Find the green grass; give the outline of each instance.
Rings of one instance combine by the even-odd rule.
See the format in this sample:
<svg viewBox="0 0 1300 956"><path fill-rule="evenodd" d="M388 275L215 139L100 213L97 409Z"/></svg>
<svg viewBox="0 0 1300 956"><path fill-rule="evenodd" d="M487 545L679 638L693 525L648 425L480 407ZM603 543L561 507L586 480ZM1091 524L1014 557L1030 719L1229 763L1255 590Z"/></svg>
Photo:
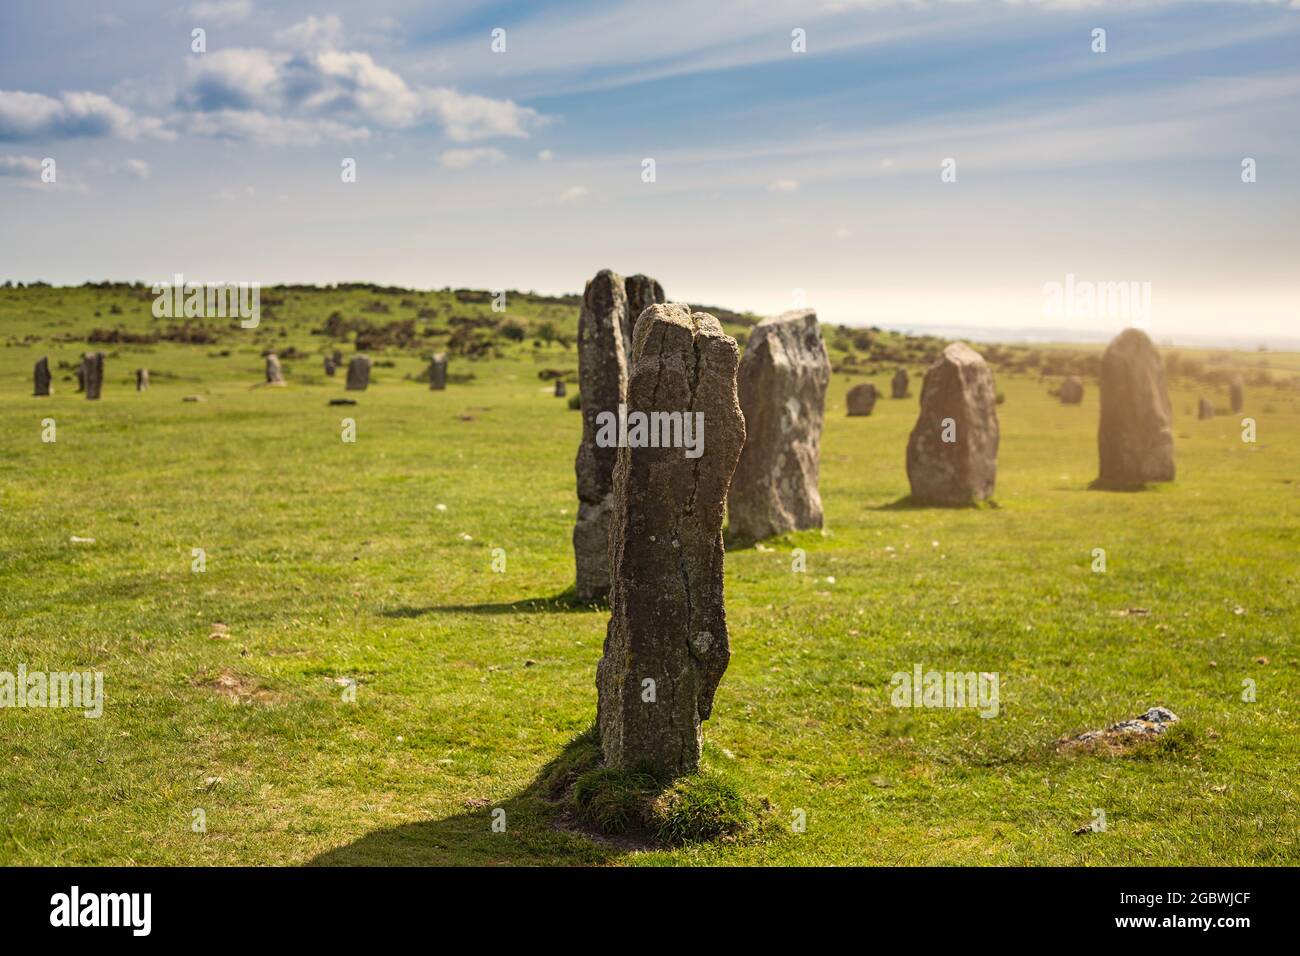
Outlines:
<svg viewBox="0 0 1300 956"><path fill-rule="evenodd" d="M1248 393L1260 441L1243 445L1234 418L1194 419L1194 391L1174 389L1179 481L1139 493L1095 493L1097 392L1090 381L1081 407L1059 406L1035 377L999 375L1001 434L997 506L963 510L907 508L904 449L916 402L882 399L869 419L844 416L844 391L864 379L887 391L888 372L833 380L822 449L826 527L727 554L726 587L733 657L706 728L706 767L732 788L690 801L768 800L776 824L749 839L698 841L648 852L590 838L566 824L553 796L593 768L592 744L569 746L591 724L607 611L570 602L578 417L536 372L577 367L571 348L510 343L495 360L452 359L453 384L439 393L408 380L423 368L417 351L373 353L386 361L355 407L329 408L344 381L323 377L318 354L336 343L307 334L328 312L375 296L294 296L252 341L230 331L219 345L109 345L104 400L87 403L59 371L52 399L30 397L33 360L74 360L111 294L84 290L5 290L0 304L0 670L103 669L107 704L99 721L71 711L0 709L0 864L602 863L653 864L1236 864L1300 863L1300 784L1296 775L1300 400L1281 389ZM1001 674L1001 714L891 708L889 677L913 667ZM1169 743L1116 757L1057 754L1056 739L1139 714L1160 703L1183 718ZM270 341L312 354L286 363L287 389L261 389L260 347ZM151 368L153 388L133 392L136 366ZM1107 831L1074 836L1102 808ZM341 442L341 418L356 419L357 443ZM44 417L57 420L57 443L40 442ZM807 573L791 573L793 548L807 551ZM1107 550L1107 573L1090 571L1095 547ZM190 571L194 547L206 549L207 572ZM1242 679L1257 681L1257 701L1241 701ZM191 831L192 810L205 810L207 833ZM345 702L341 677L357 681L356 703ZM506 572L492 571L494 548L506 550ZM505 810L505 832L491 830L495 809Z"/></svg>

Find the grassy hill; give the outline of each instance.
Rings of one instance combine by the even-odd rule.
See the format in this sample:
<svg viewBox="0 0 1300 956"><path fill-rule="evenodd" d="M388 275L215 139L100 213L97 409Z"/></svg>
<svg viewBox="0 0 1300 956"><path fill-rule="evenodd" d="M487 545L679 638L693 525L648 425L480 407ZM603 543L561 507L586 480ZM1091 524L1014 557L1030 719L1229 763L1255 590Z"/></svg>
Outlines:
<svg viewBox="0 0 1300 956"><path fill-rule="evenodd" d="M106 673L104 717L88 721L78 711L0 709L0 863L532 863L1219 864L1300 862L1300 802L1296 779L1300 409L1295 356L1183 352L1195 365L1173 377L1179 481L1133 495L1087 491L1096 470L1097 392L1089 379L1082 406L1061 406L1048 393L1068 356L1084 371L1097 350L987 346L1004 399L996 506L957 510L908 507L903 458L916 400L881 400L870 418L845 417L844 391L861 380L885 390L897 362L917 373L942 342L866 330L826 329L835 365L821 455L826 530L789 535L727 554L727 598L733 657L705 731L707 766L767 807L774 825L744 839L643 850L574 833L535 785L547 764L590 724L607 610L570 601L578 415L552 394L548 375L574 375L577 300L512 293L501 315L484 292L389 290L366 285L263 289L261 326L154 320L145 287L0 288L0 671L98 669ZM1001 674L1001 713L892 708L890 676L914 666ZM1183 718L1166 742L1116 756L1058 754L1058 738L1134 716L1159 703ZM1195 420L1195 402L1223 369L1266 373L1246 390L1259 441L1243 444L1238 416ZM343 379L325 377L320 357L337 347L350 355L358 339L376 361L371 387L342 409ZM75 395L72 366L93 338L108 355L102 401ZM417 381L430 351L451 353L449 389L433 393ZM54 397L31 398L31 363L46 354L56 371ZM260 388L265 349L280 351L289 387ZM727 329L742 336L756 317L722 312ZM134 368L148 366L154 385L136 394ZM1102 808L1108 829L1075 835ZM343 417L355 419L356 443L341 441ZM1107 550L1107 572L1093 572L1093 548ZM491 831L493 809L506 809L506 832ZM42 442L43 419L56 420L57 442ZM792 571L794 548L806 551L807 571ZM1257 700L1242 700L1243 680L1256 682Z"/></svg>

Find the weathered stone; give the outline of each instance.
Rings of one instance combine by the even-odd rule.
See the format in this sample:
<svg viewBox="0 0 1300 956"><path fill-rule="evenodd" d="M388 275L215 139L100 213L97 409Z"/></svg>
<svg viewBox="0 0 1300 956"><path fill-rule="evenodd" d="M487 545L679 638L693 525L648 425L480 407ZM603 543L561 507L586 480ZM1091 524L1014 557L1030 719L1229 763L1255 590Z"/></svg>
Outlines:
<svg viewBox="0 0 1300 956"><path fill-rule="evenodd" d="M1065 404L1078 404L1082 402L1084 389L1082 381L1078 376L1068 376L1062 383L1058 394L1061 402Z"/></svg>
<svg viewBox="0 0 1300 956"><path fill-rule="evenodd" d="M566 390L566 383L561 379L556 379L554 383L554 397L565 397L567 393Z"/></svg>
<svg viewBox="0 0 1300 956"><path fill-rule="evenodd" d="M1229 387L1230 397L1230 405L1232 412L1237 413L1243 410L1244 406L1244 382L1239 375L1232 380Z"/></svg>
<svg viewBox="0 0 1300 956"><path fill-rule="evenodd" d="M265 372L266 384L273 386L281 386L285 385L282 369L278 356L275 352L268 352L265 356L266 367Z"/></svg>
<svg viewBox="0 0 1300 956"><path fill-rule="evenodd" d="M640 768L663 780L698 768L702 738L701 723L711 715L714 694L731 656L724 607L722 519L730 481L745 442L745 425L735 387L740 350L713 317L676 304L651 306L638 323L627 396L628 413L673 412L700 413L706 440L702 456L691 459L678 447L623 447L618 450L610 544L612 570L611 615L597 676L599 733L606 764L616 768Z"/></svg>
<svg viewBox="0 0 1300 956"><path fill-rule="evenodd" d="M431 390L445 390L447 379L447 356L443 353L436 353L432 357L429 368L429 386Z"/></svg>
<svg viewBox="0 0 1300 956"><path fill-rule="evenodd" d="M623 326L623 333L625 356L630 357L633 349L635 325L641 314L652 305L665 303L666 299L662 285L656 279L640 274L625 278L624 283L627 301L626 319Z"/></svg>
<svg viewBox="0 0 1300 956"><path fill-rule="evenodd" d="M136 388L138 392L148 389L149 385L149 372L147 368L138 368L136 374Z"/></svg>
<svg viewBox="0 0 1300 956"><path fill-rule="evenodd" d="M575 463L579 506L573 537L576 571L576 595L581 600L599 599L609 592L609 524L613 501L613 471L618 455L618 448L597 446L597 416L602 412L616 413L626 395L627 365L622 328L627 316L627 299L622 277L604 269L586 284L578 324L578 356L583 432Z"/></svg>
<svg viewBox="0 0 1300 956"><path fill-rule="evenodd" d="M1175 474L1175 464L1171 406L1166 388L1164 367L1157 350L1145 333L1131 328L1122 332L1110 343L1103 356L1100 379L1100 421L1098 435L1100 470L1097 486L1105 488L1135 488L1151 481L1173 481Z"/></svg>
<svg viewBox="0 0 1300 956"><path fill-rule="evenodd" d="M103 352L89 352L84 354L81 369L86 398L90 400L98 400L101 396L105 356Z"/></svg>
<svg viewBox="0 0 1300 956"><path fill-rule="evenodd" d="M342 352L336 349L333 352L331 357L334 365L337 368L342 367L344 361Z"/></svg>
<svg viewBox="0 0 1300 956"><path fill-rule="evenodd" d="M788 531L822 527L823 513L819 490L820 439L823 425L825 395L831 374L830 362L814 310L796 310L759 322L752 329L738 369L738 394L747 436L732 482L728 501L729 539L747 544Z"/></svg>
<svg viewBox="0 0 1300 956"><path fill-rule="evenodd" d="M371 367L371 360L368 355L358 354L351 359L348 368L346 380L346 390L364 390L368 387Z"/></svg>
<svg viewBox="0 0 1300 956"><path fill-rule="evenodd" d="M908 441L906 463L913 501L924 504L959 505L985 499L993 494L996 479L999 426L996 411L996 393L993 376L982 356L963 342L948 345L939 360L926 371L922 386L919 417Z"/></svg>
<svg viewBox="0 0 1300 956"><path fill-rule="evenodd" d="M34 365L34 396L49 396L53 394L52 383L52 378L47 357L42 356Z"/></svg>
<svg viewBox="0 0 1300 956"><path fill-rule="evenodd" d="M77 387L76 391L80 393L85 391L85 377L84 356L83 358L83 362L76 367L75 372L77 383Z"/></svg>
<svg viewBox="0 0 1300 956"><path fill-rule="evenodd" d="M878 397L878 391L873 383L860 383L849 390L846 396L847 416L869 416L872 412Z"/></svg>
<svg viewBox="0 0 1300 956"><path fill-rule="evenodd" d="M1198 403L1198 420L1204 420L1213 418L1215 414L1215 409L1213 403L1209 400L1202 397Z"/></svg>
<svg viewBox="0 0 1300 956"><path fill-rule="evenodd" d="M327 356L324 357L323 363L325 375L329 377L335 377L337 366L332 356Z"/></svg>
<svg viewBox="0 0 1300 956"><path fill-rule="evenodd" d="M900 367L895 373L891 381L891 395L893 399L900 399L907 398L909 393L909 377L907 371Z"/></svg>

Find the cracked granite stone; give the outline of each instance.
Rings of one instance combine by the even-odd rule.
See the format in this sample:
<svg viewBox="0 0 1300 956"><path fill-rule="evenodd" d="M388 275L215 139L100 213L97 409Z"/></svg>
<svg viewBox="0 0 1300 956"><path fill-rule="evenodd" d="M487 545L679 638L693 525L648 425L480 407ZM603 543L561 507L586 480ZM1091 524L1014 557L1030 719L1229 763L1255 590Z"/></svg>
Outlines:
<svg viewBox="0 0 1300 956"><path fill-rule="evenodd" d="M607 766L643 769L663 781L699 767L703 721L711 715L714 694L731 657L724 607L722 522L727 494L747 434L735 387L740 351L714 317L672 304L651 306L638 322L627 390L628 411L703 413L705 443L702 456L691 459L678 447L626 447L618 449L614 474L610 556L612 574L611 615L597 675L599 732Z"/></svg>
<svg viewBox="0 0 1300 956"><path fill-rule="evenodd" d="M993 494L996 478L999 435L994 379L983 357L963 342L948 345L938 360L926 371L922 386L919 417L907 445L906 466L913 500L921 504L960 505L986 499Z"/></svg>
<svg viewBox="0 0 1300 956"><path fill-rule="evenodd" d="M728 540L748 544L792 530L822 528L823 512L819 489L820 441L823 427L825 397L831 374L830 362L814 310L795 310L759 322L751 331L738 371L738 395L745 422L746 438L731 486L728 502Z"/></svg>
<svg viewBox="0 0 1300 956"><path fill-rule="evenodd" d="M1109 344L1103 356L1100 376L1099 469L1098 486L1119 489L1138 487L1153 481L1173 481L1175 474L1174 445L1172 429L1172 410L1166 386L1163 364L1156 348L1144 332L1131 328L1123 331Z"/></svg>

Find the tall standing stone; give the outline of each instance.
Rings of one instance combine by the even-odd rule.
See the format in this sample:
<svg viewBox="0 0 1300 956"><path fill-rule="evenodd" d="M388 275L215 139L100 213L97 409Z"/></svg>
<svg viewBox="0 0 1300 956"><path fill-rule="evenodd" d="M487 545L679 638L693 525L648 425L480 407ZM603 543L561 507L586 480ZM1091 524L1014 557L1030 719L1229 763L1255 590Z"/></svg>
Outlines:
<svg viewBox="0 0 1300 956"><path fill-rule="evenodd" d="M611 615L597 673L599 734L607 766L645 769L662 781L699 767L703 720L710 716L715 692L730 658L724 603L722 521L728 488L747 435L735 385L740 351L714 317L675 304L653 306L638 324L627 396L628 412L702 412L705 442L702 456L691 460L680 447L624 447L618 451L610 545L612 570Z"/></svg>
<svg viewBox="0 0 1300 956"><path fill-rule="evenodd" d="M635 325L641 314L652 305L662 304L666 301L663 287L657 280L641 274L637 274L624 279L627 302L627 316L623 329L625 355L631 357L633 346Z"/></svg>
<svg viewBox="0 0 1300 956"><path fill-rule="evenodd" d="M371 364L369 356L362 354L358 354L351 359L348 368L346 380L346 390L364 390L368 388Z"/></svg>
<svg viewBox="0 0 1300 956"><path fill-rule="evenodd" d="M831 375L830 362L814 310L794 310L754 325L738 368L738 393L747 437L732 479L728 505L730 539L749 544L787 531L823 527L823 512L819 489L820 441L823 426L825 396Z"/></svg>
<svg viewBox="0 0 1300 956"><path fill-rule="evenodd" d="M601 411L617 414L626 395L627 365L622 328L627 316L627 299L622 277L604 269L586 284L578 324L578 358L583 432L575 463L579 506L573 536L576 570L576 595L581 600L594 600L608 593L610 586L609 553L609 525L613 502L613 469L619 453L616 447L599 447L596 440L599 429L596 420Z"/></svg>
<svg viewBox="0 0 1300 956"><path fill-rule="evenodd" d="M436 353L432 357L429 369L429 386L431 390L445 390L447 378L447 357L445 353Z"/></svg>
<svg viewBox="0 0 1300 956"><path fill-rule="evenodd" d="M329 377L334 377L335 375L337 366L332 356L326 355L323 360L323 364L325 375Z"/></svg>
<svg viewBox="0 0 1300 956"><path fill-rule="evenodd" d="M1067 377L1062 383L1059 390L1059 398L1062 404L1078 404L1082 402L1084 389L1082 381L1079 377L1071 375Z"/></svg>
<svg viewBox="0 0 1300 956"><path fill-rule="evenodd" d="M1229 387L1230 397L1230 405L1232 412L1237 413L1243 410L1244 406L1244 383L1241 377L1237 375L1231 382Z"/></svg>
<svg viewBox="0 0 1300 956"><path fill-rule="evenodd" d="M860 383L849 390L846 395L847 416L869 416L872 412L878 397L877 389L873 383Z"/></svg>
<svg viewBox="0 0 1300 956"><path fill-rule="evenodd" d="M1213 418L1215 414L1215 409L1213 403L1209 400L1202 397L1198 403L1198 420L1204 420Z"/></svg>
<svg viewBox="0 0 1300 956"><path fill-rule="evenodd" d="M138 368L136 374L136 388L138 392L148 389L149 385L149 372L147 368Z"/></svg>
<svg viewBox="0 0 1300 956"><path fill-rule="evenodd" d="M554 397L565 397L567 393L566 384L562 379L556 379L554 383Z"/></svg>
<svg viewBox="0 0 1300 956"><path fill-rule="evenodd" d="M86 398L90 400L98 400L101 396L105 356L102 351L84 353L81 369Z"/></svg>
<svg viewBox="0 0 1300 956"><path fill-rule="evenodd" d="M893 399L903 399L908 397L909 389L909 377L907 371L900 367L896 371L891 381L891 395Z"/></svg>
<svg viewBox="0 0 1300 956"><path fill-rule="evenodd" d="M52 378L49 366L48 357L43 356L34 365L34 396L50 396L52 392Z"/></svg>
<svg viewBox="0 0 1300 956"><path fill-rule="evenodd" d="M908 441L906 463L913 501L924 504L959 505L986 499L994 493L999 436L994 379L983 357L963 342L947 345L938 361L927 370L922 385L919 417Z"/></svg>
<svg viewBox="0 0 1300 956"><path fill-rule="evenodd" d="M282 369L278 356L275 352L268 352L265 356L265 377L267 385L277 386L281 386L285 385Z"/></svg>
<svg viewBox="0 0 1300 956"><path fill-rule="evenodd" d="M1166 387L1164 366L1157 351L1147 335L1138 329L1123 330L1109 345L1103 355L1100 379L1100 420L1098 436L1100 470L1097 485L1104 488L1135 488L1151 481L1173 481L1175 474L1174 445L1172 427L1172 410Z"/></svg>

